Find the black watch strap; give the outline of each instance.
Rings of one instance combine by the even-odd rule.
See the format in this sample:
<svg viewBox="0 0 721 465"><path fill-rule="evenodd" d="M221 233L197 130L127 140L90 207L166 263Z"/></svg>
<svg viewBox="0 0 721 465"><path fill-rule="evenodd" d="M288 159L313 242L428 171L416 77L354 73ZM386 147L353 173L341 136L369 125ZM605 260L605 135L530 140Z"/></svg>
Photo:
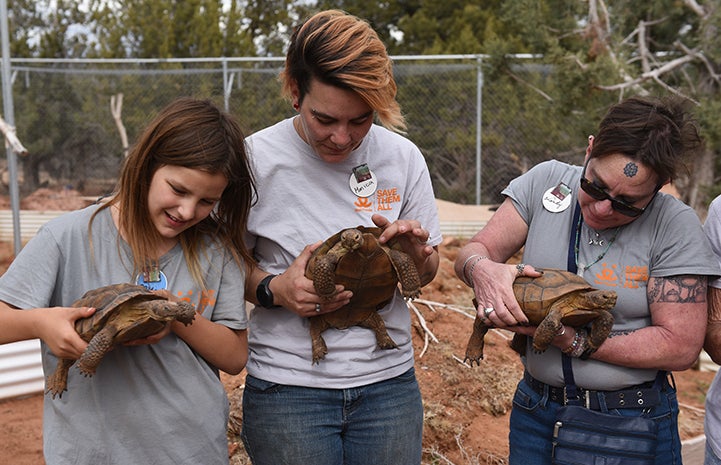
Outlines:
<svg viewBox="0 0 721 465"><path fill-rule="evenodd" d="M261 280L257 287L256 292L256 297L260 305L268 308L275 307L274 302L274 297L269 287L270 281L278 275L270 274Z"/></svg>

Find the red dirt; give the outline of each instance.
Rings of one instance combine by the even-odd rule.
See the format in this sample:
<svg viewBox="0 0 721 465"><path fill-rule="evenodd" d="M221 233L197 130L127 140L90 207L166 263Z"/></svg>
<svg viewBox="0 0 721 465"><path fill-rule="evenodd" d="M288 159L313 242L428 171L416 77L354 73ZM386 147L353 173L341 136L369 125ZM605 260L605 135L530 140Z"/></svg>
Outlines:
<svg viewBox="0 0 721 465"><path fill-rule="evenodd" d="M453 272L453 262L462 241L449 239L441 247L441 267L435 280L424 288L421 298L413 304L425 322L412 310L416 356L416 371L423 396L425 409L424 454L423 463L474 464L507 464L508 419L513 391L522 371L519 359L507 345L507 335L492 330L486 338L486 357L480 367L471 368L461 362L472 327L472 319L461 312L470 310L471 291L456 278ZM18 465L42 465L42 395L38 394L24 398L0 401L0 463ZM681 405L680 426L682 439L689 439L703 434L703 413L705 393L715 373L693 370L674 373ZM222 375L231 403L231 420L229 424L229 450L232 465L249 464L237 433L243 417L239 407L244 378L243 374L236 376ZM4 270L11 258L12 249L9 244L0 243L0 271ZM433 336L422 328L424 323Z"/></svg>

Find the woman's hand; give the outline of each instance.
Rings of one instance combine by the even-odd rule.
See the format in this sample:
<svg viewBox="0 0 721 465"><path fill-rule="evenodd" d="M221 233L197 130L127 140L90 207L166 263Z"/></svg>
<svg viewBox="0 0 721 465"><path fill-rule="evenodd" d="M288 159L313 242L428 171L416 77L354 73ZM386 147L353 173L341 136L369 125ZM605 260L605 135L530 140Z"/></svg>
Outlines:
<svg viewBox="0 0 721 465"><path fill-rule="evenodd" d="M519 264L515 265L495 262L482 256L478 257L471 257L464 271L473 286L476 300L478 304L477 313L487 325L497 327L509 327L528 324L528 319L518 303L513 290L513 283L518 276L525 276L538 277L542 274L529 265Z"/></svg>
<svg viewBox="0 0 721 465"><path fill-rule="evenodd" d="M408 254L414 262L418 270L422 286L427 284L434 278L438 268L439 262L439 256L436 248L427 244L427 242L430 236L430 232L423 228L420 222L416 220L406 219L401 219L391 222L386 218L378 214L372 215L372 221L383 230L379 238L381 244L388 242L392 238L396 238L404 252Z"/></svg>
<svg viewBox="0 0 721 465"><path fill-rule="evenodd" d="M336 284L336 294L328 300L322 298L316 292L312 281L305 276L306 267L313 251L323 243L321 241L311 245L307 245L286 271L272 279L270 283L271 290L275 297L275 303L286 308L302 317L310 317L334 311L349 303L353 292L344 290L343 286Z"/></svg>
<svg viewBox="0 0 721 465"><path fill-rule="evenodd" d="M555 335L551 342L552 345L562 350L568 349L572 345L576 330L572 327L563 325L560 331ZM537 326L513 326L505 328L516 333L528 336L535 337L535 333L538 328Z"/></svg>

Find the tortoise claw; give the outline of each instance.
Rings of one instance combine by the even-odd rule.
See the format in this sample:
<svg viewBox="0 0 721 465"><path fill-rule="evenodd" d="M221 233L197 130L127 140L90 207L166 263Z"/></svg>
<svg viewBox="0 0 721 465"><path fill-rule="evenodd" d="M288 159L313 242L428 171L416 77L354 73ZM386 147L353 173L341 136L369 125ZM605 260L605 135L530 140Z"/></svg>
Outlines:
<svg viewBox="0 0 721 465"><path fill-rule="evenodd" d="M53 389L48 389L47 388L46 393L51 395L52 398L55 399L57 395L58 398L62 398L62 396L63 392L67 391L67 387L63 389L57 389L59 390Z"/></svg>

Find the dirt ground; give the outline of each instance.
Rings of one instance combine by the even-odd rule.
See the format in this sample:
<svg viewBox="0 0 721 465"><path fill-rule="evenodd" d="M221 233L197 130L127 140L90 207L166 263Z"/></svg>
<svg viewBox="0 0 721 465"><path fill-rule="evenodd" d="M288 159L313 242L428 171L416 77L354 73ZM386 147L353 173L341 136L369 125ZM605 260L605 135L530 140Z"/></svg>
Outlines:
<svg viewBox="0 0 721 465"><path fill-rule="evenodd" d="M424 464L474 465L479 464L506 464L508 451L507 436L512 393L522 372L519 359L508 346L509 334L492 330L486 338L485 358L480 367L470 367L462 362L466 343L472 328L471 291L456 278L453 272L453 262L463 241L447 237L441 249L441 267L435 280L423 289L423 294L411 306L416 356L416 371L425 404ZM42 395L39 394L0 402L0 464L25 465L42 465ZM681 404L680 425L682 439L690 439L703 434L703 415L705 393L715 373L706 371L688 370L674 374ZM238 435L242 417L240 407L244 378L243 374L234 377L222 375L232 405L228 433L231 465L249 464ZM9 245L0 244L0 258L5 257L0 267L9 261Z"/></svg>

